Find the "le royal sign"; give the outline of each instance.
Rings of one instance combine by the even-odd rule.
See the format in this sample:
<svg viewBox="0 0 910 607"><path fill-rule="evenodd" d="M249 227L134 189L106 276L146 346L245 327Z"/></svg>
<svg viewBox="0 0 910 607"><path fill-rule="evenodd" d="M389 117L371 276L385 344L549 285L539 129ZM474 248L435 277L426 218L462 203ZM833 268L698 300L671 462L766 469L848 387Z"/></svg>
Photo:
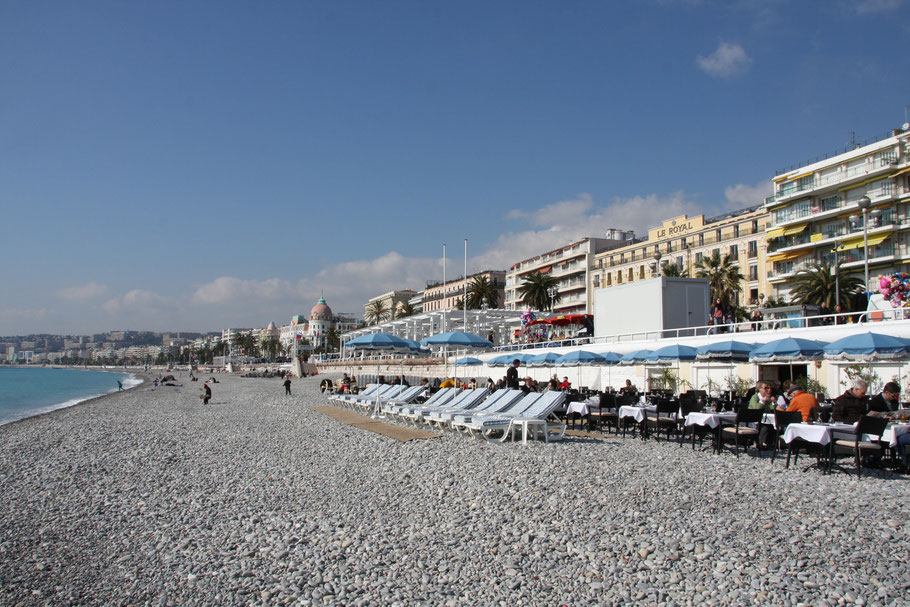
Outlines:
<svg viewBox="0 0 910 607"><path fill-rule="evenodd" d="M649 231L649 240L657 240L680 237L695 232L704 226L704 217L700 216L689 218L685 215L668 220L663 223L661 227L655 228Z"/></svg>

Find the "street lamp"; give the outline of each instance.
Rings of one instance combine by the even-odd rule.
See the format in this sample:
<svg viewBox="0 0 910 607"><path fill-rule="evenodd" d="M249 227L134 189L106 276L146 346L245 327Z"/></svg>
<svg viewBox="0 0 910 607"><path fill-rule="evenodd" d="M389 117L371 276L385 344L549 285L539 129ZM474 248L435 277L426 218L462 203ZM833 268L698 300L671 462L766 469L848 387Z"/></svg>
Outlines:
<svg viewBox="0 0 910 607"><path fill-rule="evenodd" d="M864 260L864 275L865 279L864 286L864 290L867 296L867 300L870 295L869 288L869 274L868 251L868 222L867 218L868 210L871 205L871 201L869 197L864 195L857 202L858 207L862 210L863 226Z"/></svg>
<svg viewBox="0 0 910 607"><path fill-rule="evenodd" d="M839 253L841 249L841 243L835 239L833 252L835 257L834 260L834 273L836 281L836 290L835 294L836 298L836 308L840 306L839 295Z"/></svg>
<svg viewBox="0 0 910 607"><path fill-rule="evenodd" d="M653 257L654 261L650 263L651 270L657 277L661 276L661 270L667 265L667 261L665 260L661 263L662 255L659 250L655 250Z"/></svg>
<svg viewBox="0 0 910 607"><path fill-rule="evenodd" d="M550 295L551 307L551 311L554 311L554 302L555 298L558 293L558 289L556 286L552 286L548 291L549 297Z"/></svg>

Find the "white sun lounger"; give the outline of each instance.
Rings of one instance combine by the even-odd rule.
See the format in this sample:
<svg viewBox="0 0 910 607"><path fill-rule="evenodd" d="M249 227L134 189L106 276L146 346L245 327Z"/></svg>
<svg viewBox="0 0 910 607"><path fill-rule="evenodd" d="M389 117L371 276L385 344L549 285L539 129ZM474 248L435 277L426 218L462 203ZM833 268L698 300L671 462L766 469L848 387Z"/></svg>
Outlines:
<svg viewBox="0 0 910 607"><path fill-rule="evenodd" d="M541 421L546 422L545 434L550 426L555 427L561 430L559 438L565 435L565 424L555 421L551 423L548 419L553 412L565 401L565 392L551 390L542 394L523 410L519 410L521 402L511 409L509 415L478 416L470 421L459 424L464 430L474 435L482 436L488 440L497 440L504 441L509 435L513 423L519 423L524 420ZM492 435L502 431L502 436L497 439ZM453 425L457 424L453 419Z"/></svg>
<svg viewBox="0 0 910 607"><path fill-rule="evenodd" d="M422 403L416 404L412 402L408 403L403 403L394 399L386 403L382 408L383 413L395 416L398 416L403 411L409 411L416 408L433 407L440 406L454 396L456 388L442 388L431 395L429 399Z"/></svg>
<svg viewBox="0 0 910 607"><path fill-rule="evenodd" d="M493 414L506 412L524 396L522 390L510 389L496 391L473 409L441 410L424 415L424 420L430 424L447 425L457 416L473 416Z"/></svg>
<svg viewBox="0 0 910 607"><path fill-rule="evenodd" d="M365 410L373 410L378 406L380 411L384 405L393 402L410 403L427 391L424 386L406 386L395 395L385 399L382 395L367 400L357 401L356 407Z"/></svg>
<svg viewBox="0 0 910 607"><path fill-rule="evenodd" d="M364 391L358 394L347 393L333 394L328 397L330 402L340 404L355 397L361 397L368 396L375 393L378 390L384 386L380 384L371 384L366 387Z"/></svg>
<svg viewBox="0 0 910 607"><path fill-rule="evenodd" d="M399 395L405 386L399 385L390 385L386 384L380 386L378 390L368 394L366 392L356 395L352 395L340 401L335 402L353 409L358 408L359 404L371 402L375 403L376 399L389 399Z"/></svg>
<svg viewBox="0 0 910 607"><path fill-rule="evenodd" d="M416 424L424 421L425 415L441 408L450 409L469 409L475 407L489 394L489 390L485 388L478 388L458 391L450 401L439 407L416 407L410 411L404 411L398 416L402 419Z"/></svg>

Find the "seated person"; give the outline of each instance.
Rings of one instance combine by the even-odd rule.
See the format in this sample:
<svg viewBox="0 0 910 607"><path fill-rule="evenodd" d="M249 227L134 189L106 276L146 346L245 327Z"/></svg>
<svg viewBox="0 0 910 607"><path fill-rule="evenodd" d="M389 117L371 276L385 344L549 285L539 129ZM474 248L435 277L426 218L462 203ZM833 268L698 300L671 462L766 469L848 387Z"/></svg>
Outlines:
<svg viewBox="0 0 910 607"><path fill-rule="evenodd" d="M558 388L560 390L567 390L569 389L571 384L566 376L564 376L562 380L563 381L559 383Z"/></svg>
<svg viewBox="0 0 910 607"><path fill-rule="evenodd" d="M633 395L637 394L637 389L631 382L631 380L627 379L625 384L620 390L621 393Z"/></svg>
<svg viewBox="0 0 910 607"><path fill-rule="evenodd" d="M869 400L869 415L878 417L881 416L887 416L900 408L899 395L900 397L900 388L898 384L894 382L887 382L884 386L882 392Z"/></svg>
<svg viewBox="0 0 910 607"><path fill-rule="evenodd" d="M867 411L867 406L865 400L867 385L865 381L861 379L854 379L853 386L835 400L832 411L832 419L835 421L850 424L856 423Z"/></svg>
<svg viewBox="0 0 910 607"><path fill-rule="evenodd" d="M805 422L816 418L818 410L818 403L816 397L809 393L804 391L798 386L794 384L790 388L789 394L790 400L789 404L786 408L778 407L780 410L797 411L802 415L802 421Z"/></svg>
<svg viewBox="0 0 910 607"><path fill-rule="evenodd" d="M757 384L757 391L753 394L748 403L748 409L757 409L768 410L773 409L775 400L772 395L770 382L762 381Z"/></svg>
<svg viewBox="0 0 910 607"><path fill-rule="evenodd" d="M455 387L455 382L452 378L448 378L439 385L440 388L450 388Z"/></svg>

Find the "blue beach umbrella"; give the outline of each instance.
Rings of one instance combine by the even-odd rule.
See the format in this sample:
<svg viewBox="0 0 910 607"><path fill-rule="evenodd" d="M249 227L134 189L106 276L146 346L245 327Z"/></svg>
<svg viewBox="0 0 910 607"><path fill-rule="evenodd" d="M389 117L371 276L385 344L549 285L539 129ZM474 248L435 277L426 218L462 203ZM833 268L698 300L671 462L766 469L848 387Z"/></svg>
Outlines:
<svg viewBox="0 0 910 607"><path fill-rule="evenodd" d="M451 331L424 338L420 343L424 346L450 346L458 348L482 349L493 348L493 343L477 335L460 331Z"/></svg>
<svg viewBox="0 0 910 607"><path fill-rule="evenodd" d="M398 337L384 333L371 333L356 338L349 341L345 344L346 348L361 350L386 351L394 351L403 352L411 349L409 344L404 340Z"/></svg>
<svg viewBox="0 0 910 607"><path fill-rule="evenodd" d="M487 365L491 367L500 366L506 366L511 363L512 359L509 355L504 354L495 357L487 361Z"/></svg>
<svg viewBox="0 0 910 607"><path fill-rule="evenodd" d="M472 366L484 364L481 360L471 357L465 357L455 361L454 365L465 366Z"/></svg>
<svg viewBox="0 0 910 607"><path fill-rule="evenodd" d="M696 349L697 353L696 358L699 360L720 360L724 361L739 360L748 360L749 355L756 346L753 344L732 340L726 340L702 346Z"/></svg>
<svg viewBox="0 0 910 607"><path fill-rule="evenodd" d="M555 362L556 365L563 366L575 366L601 364L605 362L602 356L588 351L580 350L576 350L567 353L559 357Z"/></svg>
<svg viewBox="0 0 910 607"><path fill-rule="evenodd" d="M602 353L595 353L599 356L604 360L599 364L614 365L619 364L623 356L614 352L604 352Z"/></svg>
<svg viewBox="0 0 910 607"><path fill-rule="evenodd" d="M789 337L769 342L757 347L750 354L749 359L753 362L763 363L768 362L792 362L822 359L824 344L813 340Z"/></svg>
<svg viewBox="0 0 910 607"><path fill-rule="evenodd" d="M910 341L879 333L867 332L847 336L831 343L824 347L824 355L826 359L862 361L887 360L905 359L910 358Z"/></svg>
<svg viewBox="0 0 910 607"><path fill-rule="evenodd" d="M697 352L695 348L688 346L675 344L660 348L646 357L647 362L676 361L688 361L695 360Z"/></svg>
<svg viewBox="0 0 910 607"><path fill-rule="evenodd" d="M646 362L648 357L654 352L651 350L636 350L625 355L620 359L620 363L625 365L638 364Z"/></svg>
<svg viewBox="0 0 910 607"><path fill-rule="evenodd" d="M554 352L548 352L536 355L530 357L527 362L528 366L536 367L541 366L552 366L560 357L560 355Z"/></svg>

